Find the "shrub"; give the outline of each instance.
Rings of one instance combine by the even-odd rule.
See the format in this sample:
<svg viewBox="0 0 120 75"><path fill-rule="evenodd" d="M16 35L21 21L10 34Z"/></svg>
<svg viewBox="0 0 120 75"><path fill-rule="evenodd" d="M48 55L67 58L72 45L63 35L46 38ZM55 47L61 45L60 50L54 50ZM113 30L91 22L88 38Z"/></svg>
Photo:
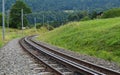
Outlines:
<svg viewBox="0 0 120 75"><path fill-rule="evenodd" d="M120 8L115 8L108 10L104 12L102 18L108 18L119 17L120 15Z"/></svg>

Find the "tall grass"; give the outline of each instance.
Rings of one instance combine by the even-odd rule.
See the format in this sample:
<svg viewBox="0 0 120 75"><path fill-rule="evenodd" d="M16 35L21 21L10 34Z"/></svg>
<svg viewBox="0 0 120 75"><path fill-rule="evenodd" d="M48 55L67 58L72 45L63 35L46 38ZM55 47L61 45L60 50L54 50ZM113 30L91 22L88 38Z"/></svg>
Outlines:
<svg viewBox="0 0 120 75"><path fill-rule="evenodd" d="M5 40L3 42L2 37L2 28L0 26L0 32L1 30L0 37L0 47L1 47L7 43L9 41L15 38L18 38L30 35L41 34L47 31L47 29L43 27L40 29L35 30L34 28L30 29L27 29L23 30L23 35L21 30L20 30L9 28L11 29L6 28L5 33Z"/></svg>
<svg viewBox="0 0 120 75"><path fill-rule="evenodd" d="M93 56L107 60L112 61L114 61L120 63L120 18L112 18L108 19L101 19L88 21L78 22L73 22L69 23L64 26L61 26L61 27L54 30L50 32L44 34L39 37L38 39L49 43L57 46L65 48L69 50L83 54L85 54Z"/></svg>

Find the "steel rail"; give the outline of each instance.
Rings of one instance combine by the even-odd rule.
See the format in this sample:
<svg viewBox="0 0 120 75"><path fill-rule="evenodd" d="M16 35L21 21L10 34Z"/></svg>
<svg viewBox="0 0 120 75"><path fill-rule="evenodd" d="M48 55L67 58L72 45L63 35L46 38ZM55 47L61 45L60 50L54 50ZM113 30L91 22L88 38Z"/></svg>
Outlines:
<svg viewBox="0 0 120 75"><path fill-rule="evenodd" d="M61 56L51 52L37 45L29 40L30 37L27 37L24 39L26 43L27 43L38 50L39 51L46 54L51 57L58 61L59 62L60 62L73 70L73 71L83 73L81 74L90 75L105 75L105 74L97 71L89 68L85 66L82 65L70 60L65 58Z"/></svg>
<svg viewBox="0 0 120 75"><path fill-rule="evenodd" d="M30 55L31 55L41 62L52 70L58 75L62 75L62 72L61 72L56 69L55 69L51 66L42 60L36 55L29 50L23 42L24 42L24 38L22 38L19 42L23 49L26 50L27 50L27 53L28 51Z"/></svg>
<svg viewBox="0 0 120 75"><path fill-rule="evenodd" d="M90 62L84 61L86 60L81 60L72 56L66 54L62 52L54 50L53 48L50 48L44 45L42 45L37 41L33 40L35 39L30 38L29 40L38 45L44 48L45 49L46 49L54 53L64 57L65 58L66 58L75 62L83 65L91 68L95 70L99 71L108 75L120 75L120 72L107 68L99 65L94 64Z"/></svg>

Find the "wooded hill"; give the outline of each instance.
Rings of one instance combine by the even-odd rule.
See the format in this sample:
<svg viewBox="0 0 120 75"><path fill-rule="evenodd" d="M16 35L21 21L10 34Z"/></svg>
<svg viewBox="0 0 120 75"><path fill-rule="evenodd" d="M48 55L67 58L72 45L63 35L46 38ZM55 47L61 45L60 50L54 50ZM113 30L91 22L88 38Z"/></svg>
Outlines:
<svg viewBox="0 0 120 75"><path fill-rule="evenodd" d="M118 0L21 0L23 1L31 8L33 13L25 15L23 16L27 16L29 23L29 25L34 24L34 18L38 19L37 20L37 23L41 23L39 25L40 28L43 24L46 25L50 25L54 27L57 27L66 23L70 21L76 21L87 20L96 18L97 14L100 12L105 12L103 11L111 8L113 8L120 7L120 1ZM13 4L14 4L16 0L5 0L6 8L6 10L10 9ZM1 0L0 0L0 4L2 7L1 3L2 4ZM73 12L74 9L74 14ZM1 9L1 6L0 8ZM0 10L1 11L3 10Z"/></svg>
<svg viewBox="0 0 120 75"><path fill-rule="evenodd" d="M33 12L39 12L45 10L89 10L87 9L92 10L90 9L94 10L98 10L99 11L115 7L120 7L120 0L22 0L24 1L32 8ZM6 10L10 8L11 6L16 0L5 0L6 2ZM2 0L0 0L0 7L2 3ZM0 8L1 10L1 6Z"/></svg>

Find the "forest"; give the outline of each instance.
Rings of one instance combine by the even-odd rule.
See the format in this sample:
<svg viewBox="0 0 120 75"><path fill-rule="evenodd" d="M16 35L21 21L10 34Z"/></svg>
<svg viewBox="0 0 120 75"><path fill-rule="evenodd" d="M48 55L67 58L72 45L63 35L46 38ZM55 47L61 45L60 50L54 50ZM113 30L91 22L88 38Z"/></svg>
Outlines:
<svg viewBox="0 0 120 75"><path fill-rule="evenodd" d="M48 24L54 27L59 27L61 25L66 23L70 21L75 21L86 20L93 19L97 17L97 13L98 14L112 8L116 8L120 6L120 1L118 0L21 0L23 1L32 9L32 13L23 15L26 16L29 22L29 26L30 25L34 24L34 18L38 19L37 20L37 24L38 22L39 24L38 28L39 27L44 24L44 25L48 25ZM14 4L16 0L5 0L5 5L6 13L7 15L7 11L11 9L12 5L13 4ZM0 5L2 4L1 0L0 1ZM0 7L0 9L3 9L1 7ZM0 10L1 12L2 10Z"/></svg>
<svg viewBox="0 0 120 75"><path fill-rule="evenodd" d="M58 11L59 10L95 10L99 11L115 7L119 7L120 5L120 0L21 0L24 1L32 8L33 12L39 12L44 10L45 11L52 10L50 11L54 10ZM5 0L6 2L5 1L6 5L6 10L10 9L11 5L14 3L15 3L16 0ZM0 0L0 7L2 3L2 0ZM1 10L1 6L0 8Z"/></svg>

